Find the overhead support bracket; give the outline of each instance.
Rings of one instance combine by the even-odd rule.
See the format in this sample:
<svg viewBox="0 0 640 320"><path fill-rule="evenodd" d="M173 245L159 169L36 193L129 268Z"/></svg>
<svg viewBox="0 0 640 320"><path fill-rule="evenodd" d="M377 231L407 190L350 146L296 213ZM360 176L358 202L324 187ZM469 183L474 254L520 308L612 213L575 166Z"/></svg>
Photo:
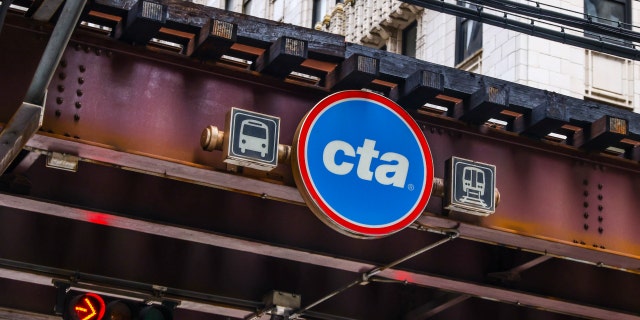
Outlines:
<svg viewBox="0 0 640 320"><path fill-rule="evenodd" d="M335 91L350 89L361 89L365 87L378 77L380 68L380 59L359 54L353 54L348 58L334 71L327 76L327 85Z"/></svg>
<svg viewBox="0 0 640 320"><path fill-rule="evenodd" d="M134 5L128 13L126 21L126 26L123 32L121 39L135 44L145 44L157 35L160 29L166 22L168 11L168 6L155 2L141 0Z"/></svg>
<svg viewBox="0 0 640 320"><path fill-rule="evenodd" d="M622 140L628 136L628 120L606 115L601 118L593 122L590 127L590 139L582 147L587 150L596 151L603 151L609 147L619 144Z"/></svg>
<svg viewBox="0 0 640 320"><path fill-rule="evenodd" d="M439 94L444 93L444 75L443 73L424 70L419 70L408 77L405 81L402 91L402 96L399 101L399 104L406 109L416 109L421 107Z"/></svg>
<svg viewBox="0 0 640 320"><path fill-rule="evenodd" d="M266 52L257 58L255 65L255 69L256 71L272 75L279 78L284 78L290 74L295 68L299 67L301 63L307 59L308 55L308 42L290 37L280 37L275 41Z"/></svg>
<svg viewBox="0 0 640 320"><path fill-rule="evenodd" d="M472 94L468 100L464 105L464 110L454 108L452 111L452 116L471 123L477 124L481 124L498 115L503 110L507 108L509 104L509 88L505 86L501 86L486 84L482 80L481 83L480 88Z"/></svg>
<svg viewBox="0 0 640 320"><path fill-rule="evenodd" d="M14 114L5 128L0 133L0 174L4 172L19 153L31 137L35 134L42 124L47 88L53 76L54 71L60 60L84 7L86 0L68 0L54 29L25 96L25 100Z"/></svg>
<svg viewBox="0 0 640 320"><path fill-rule="evenodd" d="M197 40L196 47L192 56L205 60L216 60L229 51L231 47L237 40L237 25L232 23L213 19L211 19L206 28L203 28L206 32L201 33Z"/></svg>

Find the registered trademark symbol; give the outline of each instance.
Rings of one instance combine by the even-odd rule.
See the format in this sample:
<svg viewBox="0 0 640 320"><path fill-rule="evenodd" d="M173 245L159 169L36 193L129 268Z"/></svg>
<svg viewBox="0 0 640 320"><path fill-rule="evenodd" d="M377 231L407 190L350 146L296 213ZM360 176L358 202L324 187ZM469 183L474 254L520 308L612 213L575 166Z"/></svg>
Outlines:
<svg viewBox="0 0 640 320"><path fill-rule="evenodd" d="M408 188L409 191L413 191L415 188L413 184L408 184L407 188Z"/></svg>

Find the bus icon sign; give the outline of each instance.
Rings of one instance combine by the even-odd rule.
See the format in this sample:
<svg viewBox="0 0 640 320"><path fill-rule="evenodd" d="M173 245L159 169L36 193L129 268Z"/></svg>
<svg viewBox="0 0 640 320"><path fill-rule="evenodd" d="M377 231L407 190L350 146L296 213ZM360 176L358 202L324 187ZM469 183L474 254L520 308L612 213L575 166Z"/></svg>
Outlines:
<svg viewBox="0 0 640 320"><path fill-rule="evenodd" d="M232 108L227 119L226 130L223 146L224 162L245 167L268 171L271 170L277 166L277 149L279 141L279 130L280 118L240 109L236 108Z"/></svg>
<svg viewBox="0 0 640 320"><path fill-rule="evenodd" d="M484 216L491 214L495 212L495 192L496 170L495 166L455 157L451 157L446 166L448 172L449 182L446 198L447 204L445 208L449 210Z"/></svg>

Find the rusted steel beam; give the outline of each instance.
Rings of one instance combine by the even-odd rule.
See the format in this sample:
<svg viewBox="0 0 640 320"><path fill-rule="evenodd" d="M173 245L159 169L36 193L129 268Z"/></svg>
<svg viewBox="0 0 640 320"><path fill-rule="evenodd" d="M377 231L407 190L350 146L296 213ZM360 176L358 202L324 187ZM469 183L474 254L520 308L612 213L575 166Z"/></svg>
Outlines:
<svg viewBox="0 0 640 320"><path fill-rule="evenodd" d="M183 165L173 169L209 168L219 173L229 170L217 154L203 152L198 145L201 129L212 124L222 128L226 112L233 106L282 117L281 142L290 145L298 120L330 90L324 87L293 85L254 71L210 65L185 56L165 55L82 33L65 54L65 64L58 66L56 79L51 85L48 103L54 107L46 109L44 131L76 141L78 145L104 146L104 150L121 150L105 157L89 159L116 164L122 156L145 155ZM496 214L483 219L452 213L448 218L474 226L490 234L495 230L504 230L504 240L496 243L510 244L508 235L542 238L561 245L570 258L574 247L594 253L586 261L635 270L640 243L635 236L640 222L632 208L640 206L639 200L631 191L638 187L638 161L584 152L575 148L544 143L525 137L468 125L444 116L431 117L416 116L424 128L433 150L437 176L444 177L444 160L454 155L497 165L499 186L503 198ZM534 117L539 108L546 108L538 122L525 120L525 126L535 126L549 119L562 127L570 125L580 129L606 116L628 120L628 134L624 143L635 151L640 115L535 89L484 77L487 86L509 85L508 111L518 107L525 119ZM444 75L443 96L437 100L452 104L468 100L480 87L477 76L461 71L355 45L347 45L345 55L379 59L379 74L370 81L400 82L420 69ZM282 165L269 174L245 170L234 175L243 178L225 185L236 191L246 190L244 184L257 179L263 182L258 189L246 189L249 193L260 194L270 187L286 193L273 198L291 201L293 196L285 194L293 189L290 167ZM10 24L2 33L9 41L39 34L26 28L12 28ZM5 61L17 61L21 51L7 45L1 54ZM269 23L255 18L251 21L271 32L288 26ZM438 215L446 214L437 199L431 202L428 211ZM2 91L0 97L13 101L15 93ZM256 39L277 39L262 32L255 35ZM230 19L239 23L238 29L247 28L246 22ZM549 102L549 97L561 97L556 105ZM0 66L19 74L6 63L0 62ZM66 152L62 149L42 147L50 151ZM316 35L311 30L300 39ZM226 173L215 179L225 179ZM612 257L623 257L620 262ZM545 249L541 246L530 250Z"/></svg>
<svg viewBox="0 0 640 320"><path fill-rule="evenodd" d="M103 224L111 227L151 234L161 234L166 237L194 242L234 250L272 257L360 274L364 270L372 270L378 266L369 263L326 255L303 250L290 248L223 235L146 221L128 218L108 213L76 208L67 205L51 203L9 195L0 195L0 205L17 209L86 222L94 222L98 219ZM639 316L620 311L611 310L529 293L501 288L429 274L390 268L384 270L376 275L380 277L439 289L514 304L584 317L607 319L640 319Z"/></svg>

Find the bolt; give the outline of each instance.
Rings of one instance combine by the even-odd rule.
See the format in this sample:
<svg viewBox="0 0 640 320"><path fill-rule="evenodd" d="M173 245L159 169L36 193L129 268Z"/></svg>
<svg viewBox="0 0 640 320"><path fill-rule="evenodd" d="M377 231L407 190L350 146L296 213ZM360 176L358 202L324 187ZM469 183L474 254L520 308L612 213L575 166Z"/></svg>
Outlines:
<svg viewBox="0 0 640 320"><path fill-rule="evenodd" d="M586 189L583 194L584 194L585 198L586 197L590 194L589 193Z"/></svg>
<svg viewBox="0 0 640 320"><path fill-rule="evenodd" d="M591 245L595 248L598 248L598 245L596 244Z"/></svg>
<svg viewBox="0 0 640 320"><path fill-rule="evenodd" d="M59 92L64 92L65 88L64 85L58 85L57 88Z"/></svg>
<svg viewBox="0 0 640 320"><path fill-rule="evenodd" d="M598 231L601 235L603 233L603 229L604 228L600 227L599 226Z"/></svg>
<svg viewBox="0 0 640 320"><path fill-rule="evenodd" d="M78 97L81 97L83 95L83 91L79 89L78 88L77 92L76 92Z"/></svg>
<svg viewBox="0 0 640 320"><path fill-rule="evenodd" d="M603 199L603 195L601 194L598 195L598 200L602 200Z"/></svg>
<svg viewBox="0 0 640 320"><path fill-rule="evenodd" d="M55 116L58 117L62 116L61 115L61 111L60 110L56 110L55 112Z"/></svg>
<svg viewBox="0 0 640 320"><path fill-rule="evenodd" d="M102 50L100 49L96 49L96 54L97 56L101 56L102 52Z"/></svg>
<svg viewBox="0 0 640 320"><path fill-rule="evenodd" d="M66 67L67 65L67 61L64 59L63 58L60 62L60 66L62 67Z"/></svg>
<svg viewBox="0 0 640 320"><path fill-rule="evenodd" d="M57 97L56 99L56 103L58 104L62 104L64 101L65 100L61 97Z"/></svg>
<svg viewBox="0 0 640 320"><path fill-rule="evenodd" d="M66 74L64 72L60 72L59 75L58 75L61 80L64 80L66 78Z"/></svg>
<svg viewBox="0 0 640 320"><path fill-rule="evenodd" d="M587 208L589 207L589 203L585 201L583 204L584 207Z"/></svg>
<svg viewBox="0 0 640 320"><path fill-rule="evenodd" d="M588 219L589 215L588 212L584 212L584 214L583 215L585 219Z"/></svg>
<svg viewBox="0 0 640 320"><path fill-rule="evenodd" d="M74 121L78 122L80 119L79 115L78 114L74 114Z"/></svg>
<svg viewBox="0 0 640 320"><path fill-rule="evenodd" d="M78 102L75 102L75 106L78 110L79 109L82 107L82 103L80 101L76 101Z"/></svg>
<svg viewBox="0 0 640 320"><path fill-rule="evenodd" d="M599 211L603 211L603 206L602 205L598 205L598 209Z"/></svg>
<svg viewBox="0 0 640 320"><path fill-rule="evenodd" d="M86 81L85 80L83 77L79 77L78 79L78 83L81 84L82 84Z"/></svg>
<svg viewBox="0 0 640 320"><path fill-rule="evenodd" d="M603 221L603 217L602 216L598 216L598 221L601 222Z"/></svg>
<svg viewBox="0 0 640 320"><path fill-rule="evenodd" d="M598 184L598 189L601 190L602 190L603 186L602 184Z"/></svg>
<svg viewBox="0 0 640 320"><path fill-rule="evenodd" d="M589 225L585 223L583 227L584 227L584 230L588 230L589 229Z"/></svg>
<svg viewBox="0 0 640 320"><path fill-rule="evenodd" d="M84 65L80 65L79 68L80 72L84 72L86 71L86 67Z"/></svg>

